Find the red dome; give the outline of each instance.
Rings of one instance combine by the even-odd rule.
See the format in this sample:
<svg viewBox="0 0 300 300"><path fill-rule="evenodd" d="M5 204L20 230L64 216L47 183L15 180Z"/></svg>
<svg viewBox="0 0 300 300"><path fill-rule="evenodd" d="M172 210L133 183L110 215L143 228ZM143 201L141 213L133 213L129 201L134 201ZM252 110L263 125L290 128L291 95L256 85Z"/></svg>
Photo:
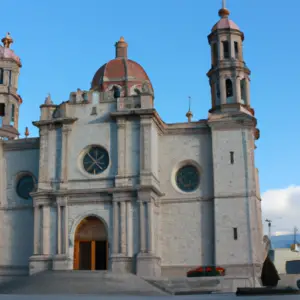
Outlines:
<svg viewBox="0 0 300 300"><path fill-rule="evenodd" d="M115 87L119 87L122 96L128 96L136 94L140 91L141 92L147 90L147 92L153 93L152 85L148 76L144 69L137 63L127 58L127 44L122 37L116 44L116 58L103 65L95 74L93 78L92 83L91 89L99 91L110 91Z"/></svg>

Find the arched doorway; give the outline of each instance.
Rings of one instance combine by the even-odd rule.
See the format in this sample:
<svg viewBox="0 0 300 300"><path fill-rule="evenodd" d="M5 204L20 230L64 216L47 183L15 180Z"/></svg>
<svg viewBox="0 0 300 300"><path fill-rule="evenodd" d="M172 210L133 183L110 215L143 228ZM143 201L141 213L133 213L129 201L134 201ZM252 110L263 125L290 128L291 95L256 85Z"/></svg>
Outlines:
<svg viewBox="0 0 300 300"><path fill-rule="evenodd" d="M103 222L98 218L93 216L89 216L81 221L77 227L75 232L74 253L74 270L107 270L108 258L108 250L107 231Z"/></svg>

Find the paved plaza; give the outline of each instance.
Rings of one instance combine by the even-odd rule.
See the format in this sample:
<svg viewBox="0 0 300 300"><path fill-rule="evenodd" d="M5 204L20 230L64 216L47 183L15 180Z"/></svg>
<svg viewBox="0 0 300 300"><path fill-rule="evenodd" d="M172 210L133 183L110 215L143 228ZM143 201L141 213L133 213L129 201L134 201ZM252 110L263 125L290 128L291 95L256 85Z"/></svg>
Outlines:
<svg viewBox="0 0 300 300"><path fill-rule="evenodd" d="M92 300L98 299L105 300L120 300L121 297L124 300L133 300L137 299L144 300L148 300L171 299L175 297L176 299L181 300L216 300L246 299L249 300L269 300L273 299L294 300L299 299L299 295L283 296L253 296L237 297L233 294L219 294L217 295L204 295L182 296L121 296L123 295L111 296L97 295L93 296L87 295L89 296L83 295L62 295L64 296L51 295L0 295L0 300L53 300L57 299L62 300L75 300L79 299Z"/></svg>

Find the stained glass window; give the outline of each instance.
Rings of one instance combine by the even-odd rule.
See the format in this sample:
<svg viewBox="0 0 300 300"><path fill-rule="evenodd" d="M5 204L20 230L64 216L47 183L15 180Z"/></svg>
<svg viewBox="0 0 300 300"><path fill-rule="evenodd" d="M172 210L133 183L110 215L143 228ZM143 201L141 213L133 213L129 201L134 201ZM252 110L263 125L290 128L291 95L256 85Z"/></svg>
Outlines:
<svg viewBox="0 0 300 300"><path fill-rule="evenodd" d="M109 164L109 157L108 153L104 148L96 146L92 146L85 155L83 159L83 164L84 168L88 173L96 175L101 173L106 170Z"/></svg>
<svg viewBox="0 0 300 300"><path fill-rule="evenodd" d="M24 199L29 199L30 197L30 193L33 191L34 187L34 180L32 176L30 175L23 175L19 180L17 184L17 188L16 189L18 196Z"/></svg>
<svg viewBox="0 0 300 300"><path fill-rule="evenodd" d="M200 181L200 175L198 170L195 166L191 165L188 165L181 167L178 171L176 175L176 183L177 185L182 191L187 192L191 192L197 189L198 186Z"/></svg>

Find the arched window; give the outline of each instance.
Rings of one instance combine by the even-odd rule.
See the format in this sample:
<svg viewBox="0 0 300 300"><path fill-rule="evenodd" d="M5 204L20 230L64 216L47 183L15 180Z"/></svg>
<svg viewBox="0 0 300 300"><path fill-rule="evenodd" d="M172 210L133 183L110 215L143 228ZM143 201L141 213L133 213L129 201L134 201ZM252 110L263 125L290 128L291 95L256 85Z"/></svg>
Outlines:
<svg viewBox="0 0 300 300"><path fill-rule="evenodd" d="M215 66L217 65L218 59L218 47L217 43L213 43L212 46L212 65Z"/></svg>
<svg viewBox="0 0 300 300"><path fill-rule="evenodd" d="M15 106L16 105L12 104L11 109L11 117L10 124L13 125L14 125L15 119Z"/></svg>
<svg viewBox="0 0 300 300"><path fill-rule="evenodd" d="M120 87L114 86L113 88L114 94L114 98L120 98L121 92L119 88Z"/></svg>
<svg viewBox="0 0 300 300"><path fill-rule="evenodd" d="M226 97L232 97L233 95L233 88L232 81L229 79L227 79L226 82Z"/></svg>
<svg viewBox="0 0 300 300"><path fill-rule="evenodd" d="M234 47L235 57L237 60L239 57L239 46L238 42L235 41L234 43Z"/></svg>
<svg viewBox="0 0 300 300"><path fill-rule="evenodd" d="M4 117L5 115L5 104L4 103L0 103L0 117Z"/></svg>
<svg viewBox="0 0 300 300"><path fill-rule="evenodd" d="M240 82L241 98L241 102L242 104L246 104L246 83L245 79L242 79Z"/></svg>
<svg viewBox="0 0 300 300"><path fill-rule="evenodd" d="M231 80L230 79L226 79L226 103L228 103L229 104L234 102L233 95L233 85Z"/></svg>
<svg viewBox="0 0 300 300"><path fill-rule="evenodd" d="M4 80L4 71L1 67L0 69L0 84L3 84Z"/></svg>
<svg viewBox="0 0 300 300"><path fill-rule="evenodd" d="M229 52L229 43L228 41L224 41L222 42L223 48L223 53L224 59L228 59L230 57Z"/></svg>

